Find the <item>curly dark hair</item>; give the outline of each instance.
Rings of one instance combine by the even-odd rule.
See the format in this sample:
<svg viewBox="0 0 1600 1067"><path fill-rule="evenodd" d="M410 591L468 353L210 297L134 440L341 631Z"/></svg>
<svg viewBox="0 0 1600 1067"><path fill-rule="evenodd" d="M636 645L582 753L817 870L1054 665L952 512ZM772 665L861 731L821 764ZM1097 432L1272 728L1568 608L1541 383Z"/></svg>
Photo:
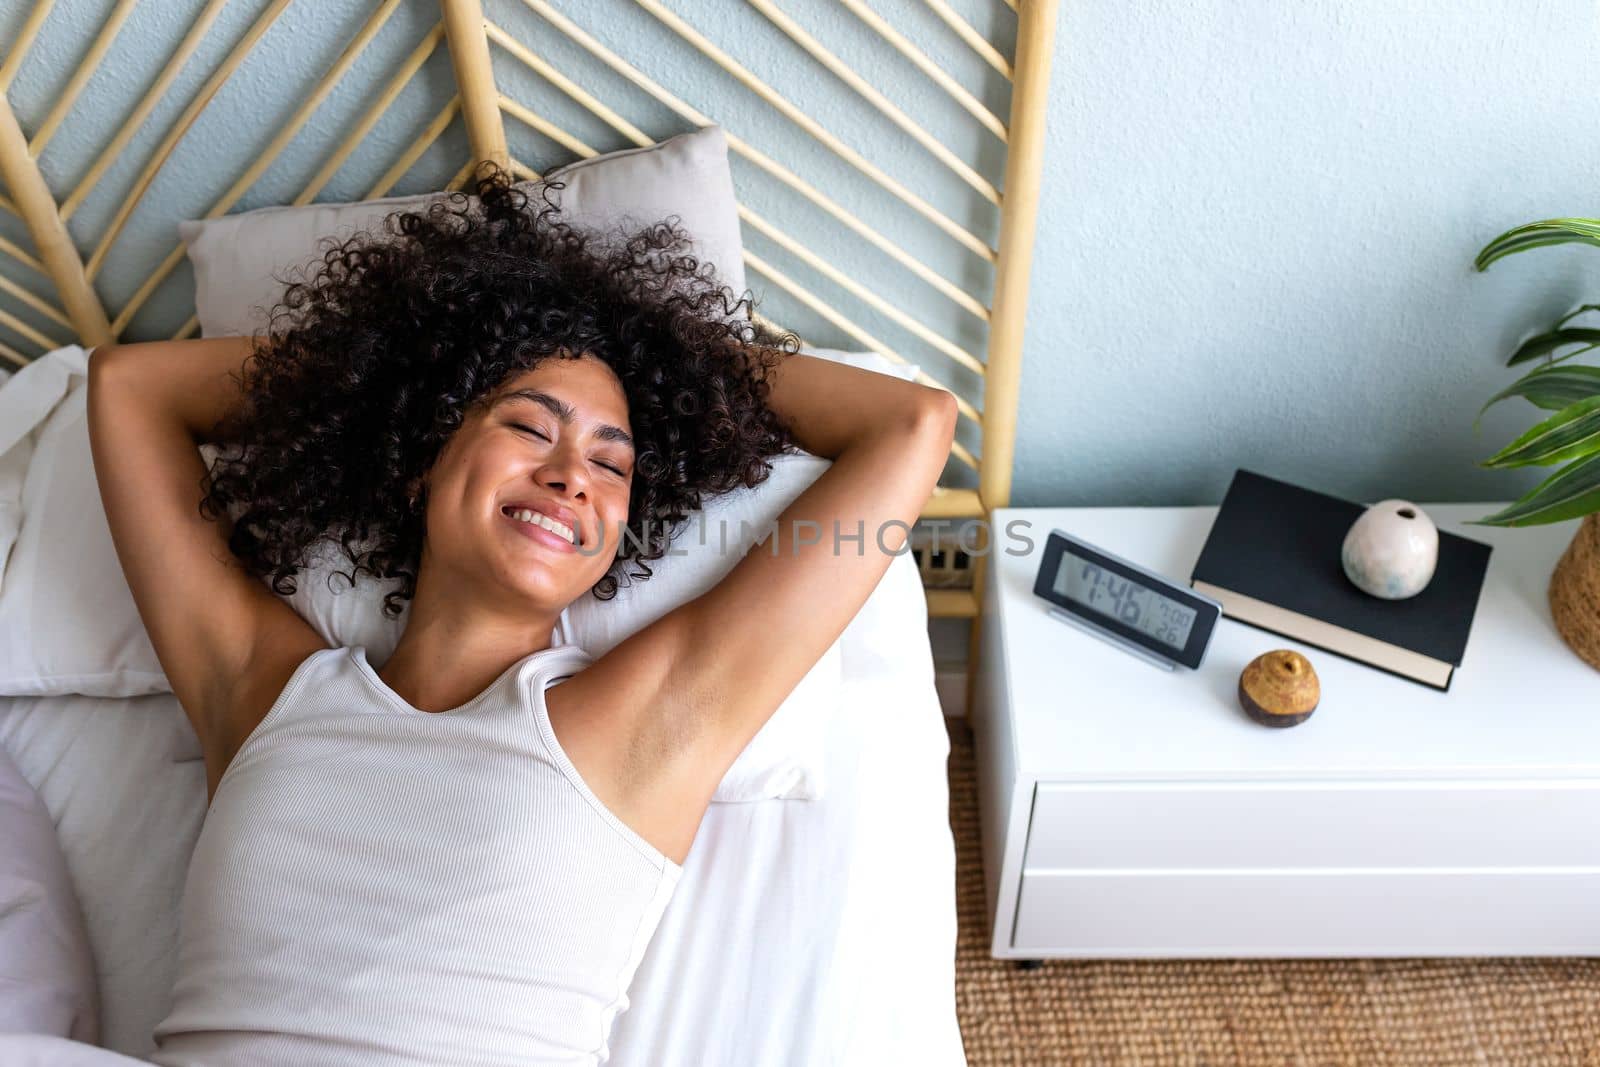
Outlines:
<svg viewBox="0 0 1600 1067"><path fill-rule="evenodd" d="M202 482L202 515L235 517L229 547L255 577L270 576L273 590L286 596L318 544L336 542L354 569L402 583L384 598L383 614L394 619L414 593L423 540L426 494L415 495L423 476L469 411L500 383L551 358L598 357L617 374L626 396L637 449L627 525L618 558L591 591L601 601L615 596L620 571L642 581L706 497L764 482L772 468L767 458L790 449L794 439L769 403L769 370L799 347L793 334L775 334L745 316L752 302L717 283L713 265L695 259L675 216L632 233L579 230L562 221L547 183L536 201L493 162L483 162L474 174L471 193L452 192L384 217L381 234L364 231L338 243L290 283L235 379L245 400L212 437L239 453L217 457Z"/></svg>

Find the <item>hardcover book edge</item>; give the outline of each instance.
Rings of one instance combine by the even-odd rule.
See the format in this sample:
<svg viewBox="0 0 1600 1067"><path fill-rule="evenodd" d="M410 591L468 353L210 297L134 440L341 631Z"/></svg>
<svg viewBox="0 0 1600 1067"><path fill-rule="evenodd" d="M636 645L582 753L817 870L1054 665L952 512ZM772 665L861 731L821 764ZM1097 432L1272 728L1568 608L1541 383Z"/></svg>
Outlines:
<svg viewBox="0 0 1600 1067"><path fill-rule="evenodd" d="M1192 587L1222 603L1225 615L1241 621L1441 690L1448 690L1455 664L1416 653L1341 627L1228 590L1208 582L1191 581Z"/></svg>

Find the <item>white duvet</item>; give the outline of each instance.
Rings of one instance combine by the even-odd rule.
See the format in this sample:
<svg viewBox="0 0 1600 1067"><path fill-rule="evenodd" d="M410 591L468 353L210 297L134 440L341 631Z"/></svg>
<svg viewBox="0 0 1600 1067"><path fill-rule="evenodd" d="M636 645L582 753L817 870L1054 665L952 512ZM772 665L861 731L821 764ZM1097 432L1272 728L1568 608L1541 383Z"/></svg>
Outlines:
<svg viewBox="0 0 1600 1067"><path fill-rule="evenodd" d="M947 811L947 741L926 652L846 670L841 703L814 711L829 718L826 793L818 799L711 805L687 860L682 879L630 990L630 1006L615 1025L612 1062L625 1067L904 1064L932 1067L965 1064L954 1004L955 858ZM171 694L119 699L70 696L0 698L0 740L51 811L81 903L100 982L102 1045L139 1057L153 1051L152 1028L166 1013L173 979L178 899L205 807L204 774L186 720ZM123 1057L49 1037L0 1035L0 1062L8 1066L128 1063Z"/></svg>

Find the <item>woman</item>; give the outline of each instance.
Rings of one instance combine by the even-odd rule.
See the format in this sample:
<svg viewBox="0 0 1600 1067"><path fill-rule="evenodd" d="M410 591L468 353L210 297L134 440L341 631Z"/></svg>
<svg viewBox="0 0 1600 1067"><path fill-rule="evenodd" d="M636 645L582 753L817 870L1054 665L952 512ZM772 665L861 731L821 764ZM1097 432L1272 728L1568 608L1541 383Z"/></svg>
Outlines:
<svg viewBox="0 0 1600 1067"><path fill-rule="evenodd" d="M328 252L316 276L290 286L266 337L104 346L92 355L88 401L93 461L118 554L160 661L203 746L211 803L185 886L173 1011L156 1030L159 1064L596 1063L715 789L738 754L859 610L904 542L947 458L957 409L948 393L769 347L666 223L612 245L573 231L489 166L473 201L460 194L386 220L386 237L359 236ZM561 611L583 594L609 598L622 578L645 581L681 519L710 495L759 482L790 442L834 463L780 515L774 540L742 558L719 584L599 657L551 641ZM337 537L356 567L401 581L384 610L411 609L394 655L375 671L360 648L332 649L260 580L269 575L281 593L322 537ZM206 471L195 445L208 440L247 449Z"/></svg>

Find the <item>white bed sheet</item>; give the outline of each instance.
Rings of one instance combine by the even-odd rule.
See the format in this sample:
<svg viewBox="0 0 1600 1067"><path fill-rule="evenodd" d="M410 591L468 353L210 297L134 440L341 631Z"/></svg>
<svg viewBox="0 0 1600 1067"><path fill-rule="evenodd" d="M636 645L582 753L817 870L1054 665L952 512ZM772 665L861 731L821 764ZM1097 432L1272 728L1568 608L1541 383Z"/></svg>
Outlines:
<svg viewBox="0 0 1600 1067"><path fill-rule="evenodd" d="M841 704L818 712L829 716L826 792L820 800L711 804L685 866L685 873L636 977L614 1033L612 1062L623 1067L745 1067L914 1063L926 1067L966 1064L954 1006L955 846L948 823L947 741L928 659L845 679ZM174 975L177 914L185 870L205 812L204 774L192 734L174 697L166 694L123 699L70 696L0 698L0 740L52 812L83 908L100 981L102 1042L106 1048L138 1057L153 1052L152 1027L166 1014ZM37 1044L38 1063L65 1062L50 1043Z"/></svg>
<svg viewBox="0 0 1600 1067"><path fill-rule="evenodd" d="M948 819L948 740L928 658L914 669L845 679L842 700L829 727L825 794L817 800L710 805L685 866L685 873L632 986L630 1007L617 1023L613 1045L619 1065L902 1065L941 1067L966 1064L955 1008L955 849Z"/></svg>
<svg viewBox="0 0 1600 1067"><path fill-rule="evenodd" d="M154 1051L151 1029L167 1011L175 971L178 904L190 856L205 814L204 764L188 758L198 745L180 707L170 693L128 698L103 698L78 695L0 698L0 741L49 809L82 907L100 990L100 1040L105 1047L137 1056Z"/></svg>

